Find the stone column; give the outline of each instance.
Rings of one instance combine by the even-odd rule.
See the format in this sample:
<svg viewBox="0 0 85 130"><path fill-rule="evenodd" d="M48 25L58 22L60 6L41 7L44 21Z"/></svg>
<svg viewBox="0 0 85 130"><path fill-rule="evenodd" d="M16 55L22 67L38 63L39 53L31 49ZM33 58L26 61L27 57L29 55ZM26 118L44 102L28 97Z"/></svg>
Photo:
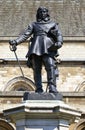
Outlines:
<svg viewBox="0 0 85 130"><path fill-rule="evenodd" d="M10 109L4 110L4 115L15 121L16 126L16 130L69 130L69 124L74 122L76 117L80 117L81 116L81 112L78 111L73 108L72 108L64 103L60 98L61 96L57 94L57 95L52 94L48 94L42 93L44 94L29 93L27 94L26 92L24 99L24 101L18 106ZM58 100L56 99L57 97L58 99Z"/></svg>

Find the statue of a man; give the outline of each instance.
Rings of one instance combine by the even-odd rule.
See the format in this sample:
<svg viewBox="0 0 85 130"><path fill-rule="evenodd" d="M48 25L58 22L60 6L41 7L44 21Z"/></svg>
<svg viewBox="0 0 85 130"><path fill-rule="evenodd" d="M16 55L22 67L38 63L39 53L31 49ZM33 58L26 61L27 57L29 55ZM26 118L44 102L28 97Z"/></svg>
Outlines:
<svg viewBox="0 0 85 130"><path fill-rule="evenodd" d="M55 62L56 64L55 56L56 58L59 54L58 53L58 49L62 47L63 41L62 35L57 22L56 24L54 21L50 20L50 17L48 9L44 7L39 7L37 11L36 18L36 22L33 22L29 25L28 26L27 30L25 30L23 34L19 36L16 40L9 41L10 45L15 46L14 48L14 52L16 47L16 46L21 43L25 41L30 37L32 36L31 40L31 44L29 48L29 50L26 56L27 58L28 56L28 65L29 67L29 62L30 60L32 64L32 68L34 73L34 79L36 87L36 91L35 92L41 93L43 92L42 83L42 77L41 75L42 65L44 65L47 73L47 81L50 94L51 93L55 93L57 92L56 85L56 76L55 72L57 68Z"/></svg>

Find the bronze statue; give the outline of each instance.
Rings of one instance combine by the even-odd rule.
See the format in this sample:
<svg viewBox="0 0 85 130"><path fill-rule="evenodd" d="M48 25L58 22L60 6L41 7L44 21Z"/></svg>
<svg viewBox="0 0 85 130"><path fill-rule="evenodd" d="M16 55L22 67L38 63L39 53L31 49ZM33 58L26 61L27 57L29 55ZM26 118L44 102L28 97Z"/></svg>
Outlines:
<svg viewBox="0 0 85 130"><path fill-rule="evenodd" d="M23 34L19 36L16 40L9 41L10 45L12 45L14 49L14 51L16 50L16 46L21 43L28 39L30 36L31 38L31 44L29 48L29 50L26 56L27 59L28 57L27 65L30 67L32 67L34 74L34 79L36 87L36 91L35 92L41 93L43 92L42 83L42 77L41 75L42 65L44 65L47 73L47 81L50 94L51 93L55 93L57 92L56 85L56 73L55 73L57 69L55 57L56 57L60 54L58 54L58 49L62 47L63 41L62 34L59 28L58 23L53 22L55 21L50 20L50 17L48 9L44 7L39 7L37 11L36 18L36 22L32 22L32 24L28 25L27 31L26 29Z"/></svg>

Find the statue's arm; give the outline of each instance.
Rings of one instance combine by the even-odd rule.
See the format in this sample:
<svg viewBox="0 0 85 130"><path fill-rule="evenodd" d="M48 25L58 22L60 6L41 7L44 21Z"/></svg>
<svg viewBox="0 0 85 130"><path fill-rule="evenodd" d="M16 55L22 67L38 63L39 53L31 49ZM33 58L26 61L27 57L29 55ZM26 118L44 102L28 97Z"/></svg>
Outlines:
<svg viewBox="0 0 85 130"><path fill-rule="evenodd" d="M17 45L27 40L31 35L33 31L33 26L31 25L30 24L26 30L25 30L23 34L22 34L15 40Z"/></svg>
<svg viewBox="0 0 85 130"><path fill-rule="evenodd" d="M57 43L54 43L57 45L58 49L62 47L63 43L63 37L60 29L58 25L56 25L55 29L56 27L56 31Z"/></svg>
<svg viewBox="0 0 85 130"><path fill-rule="evenodd" d="M21 34L18 38L14 40L10 40L9 43L11 46L16 46L21 43L25 41L32 35L33 31L33 25L29 25L28 28L24 31L25 32ZM15 49L14 48L14 50L15 50Z"/></svg>

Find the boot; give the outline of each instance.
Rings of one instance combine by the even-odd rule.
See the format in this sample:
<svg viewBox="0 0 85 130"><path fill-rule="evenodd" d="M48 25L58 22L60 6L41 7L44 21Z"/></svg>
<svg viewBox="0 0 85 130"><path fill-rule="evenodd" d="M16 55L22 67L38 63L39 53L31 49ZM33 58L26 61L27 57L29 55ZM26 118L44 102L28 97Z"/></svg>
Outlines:
<svg viewBox="0 0 85 130"><path fill-rule="evenodd" d="M56 78L55 71L54 67L51 67L48 71L48 80L49 92L52 93L57 93L56 84Z"/></svg>
<svg viewBox="0 0 85 130"><path fill-rule="evenodd" d="M49 88L49 93L57 93L58 92L56 88L56 86L52 85L50 85Z"/></svg>

